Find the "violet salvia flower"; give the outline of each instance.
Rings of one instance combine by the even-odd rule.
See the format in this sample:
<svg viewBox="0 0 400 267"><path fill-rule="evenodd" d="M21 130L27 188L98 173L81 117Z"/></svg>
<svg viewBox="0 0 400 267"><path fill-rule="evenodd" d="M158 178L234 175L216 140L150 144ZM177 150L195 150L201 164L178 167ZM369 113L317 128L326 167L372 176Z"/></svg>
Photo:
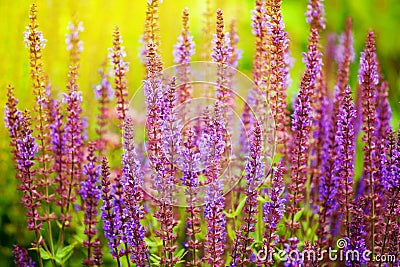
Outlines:
<svg viewBox="0 0 400 267"><path fill-rule="evenodd" d="M101 82L94 87L95 95L98 101L99 105L99 114L97 117L97 125L96 132L98 136L97 143L97 149L99 150L100 154L104 154L106 148L107 142L105 135L106 135L106 128L109 116L110 105L109 107L110 102L113 98L114 92L109 81L109 78L104 68L103 70L98 70L101 77Z"/></svg>
<svg viewBox="0 0 400 267"><path fill-rule="evenodd" d="M53 105L52 114L53 121L50 125L51 141L51 149L53 153L54 161L53 169L57 176L53 179L57 185L55 190L58 195L56 199L56 205L61 206L61 216L60 220L63 221L65 213L63 212L67 205L67 198L60 197L68 190L65 182L66 166L66 160L65 156L66 152L66 144L64 136L65 133L63 120L64 116L61 112L61 107L59 101L54 101Z"/></svg>
<svg viewBox="0 0 400 267"><path fill-rule="evenodd" d="M320 31L324 29L325 29L325 15L323 3L322 4L323 0L309 0L308 7L307 5L306 20L308 24L310 24L311 28L314 28L319 30Z"/></svg>
<svg viewBox="0 0 400 267"><path fill-rule="evenodd" d="M353 216L351 221L350 236L347 240L347 246L345 249L346 253L349 250L357 251L362 256L366 249L366 238L367 234L366 230L366 226L368 223L365 219L364 211L366 204L364 198L359 198L356 202L353 208ZM347 259L346 266L362 266L362 264L366 264L366 260L365 257L359 257L359 259Z"/></svg>
<svg viewBox="0 0 400 267"><path fill-rule="evenodd" d="M18 101L15 97L14 92L14 88L12 85L8 85L7 90L7 102L4 111L4 119L5 125L9 132L10 138L10 142L11 150L16 165L18 159L17 141L20 137L20 133L22 125L21 126L22 119L22 115L21 111L17 107ZM15 169L17 167L15 164ZM18 179L18 173L17 176Z"/></svg>
<svg viewBox="0 0 400 267"><path fill-rule="evenodd" d="M191 58L195 52L195 45L193 41L193 37L190 33L189 24L189 16L188 9L184 8L182 15L182 19L183 27L181 33L178 37L178 41L174 47L174 62L179 65L177 70L178 72L177 76L180 84L181 84L178 88L178 99L179 103L183 103L191 98L192 91L193 89L189 79L191 74L189 65Z"/></svg>
<svg viewBox="0 0 400 267"><path fill-rule="evenodd" d="M268 190L268 194L270 201L263 205L263 212L264 216L263 220L265 224L265 229L263 243L264 252L267 257L264 262L258 262L258 264L264 264L267 266L272 266L274 262L274 259L269 258L270 252L275 250L275 246L279 241L279 235L275 232L277 232L277 226L284 216L286 200L283 195L284 187L283 176L286 171L285 167L280 163L276 169L273 175L271 186Z"/></svg>
<svg viewBox="0 0 400 267"><path fill-rule="evenodd" d="M122 39L119 28L118 26L115 26L113 36L113 47L110 51L109 57L111 62L113 66L114 73L115 93L116 98L117 102L117 112L118 118L122 123L125 119L126 114L128 110L128 104L127 100L128 94L128 89L127 85L126 74L129 70L129 63L124 60L126 56L124 46L122 46Z"/></svg>
<svg viewBox="0 0 400 267"><path fill-rule="evenodd" d="M236 20L232 20L230 24L229 33L230 43L232 47L232 51L230 61L229 59L229 64L231 67L236 69L238 67L239 61L242 57L242 50L238 49L237 45L239 42L239 36L237 32Z"/></svg>
<svg viewBox="0 0 400 267"><path fill-rule="evenodd" d="M15 266L20 267L34 267L35 265L35 263L28 254L28 251L24 248L17 245L13 245L13 250L14 260Z"/></svg>
<svg viewBox="0 0 400 267"><path fill-rule="evenodd" d="M218 181L214 181L210 186L205 198L205 202L204 215L206 219L208 228L206 236L205 250L205 254L204 260L206 260L210 266L221 266L224 264L223 255L225 250L226 236L226 220L225 215L223 212L225 204L225 198L222 192L222 184Z"/></svg>
<svg viewBox="0 0 400 267"><path fill-rule="evenodd" d="M134 139L133 122L131 116L126 116L124 124L123 137L123 144L124 152L122 161L123 167L123 179L125 195L125 199L128 213L127 215L129 219L127 222L126 232L124 233L127 237L127 242L133 253L131 255L131 261L138 266L145 266L145 262L148 260L147 251L147 246L144 240L145 230L140 221L144 218L144 209L140 202L142 201L143 197L140 187L143 185L143 175L140 164L137 158L136 150L134 144Z"/></svg>
<svg viewBox="0 0 400 267"><path fill-rule="evenodd" d="M66 35L66 40L65 40L67 47L68 52L69 50L71 63L73 65L77 65L80 60L80 55L83 50L83 43L81 39L80 38L80 33L84 30L82 22L78 22L78 23L74 21L75 22L69 22L67 28L68 32L69 31Z"/></svg>
<svg viewBox="0 0 400 267"><path fill-rule="evenodd" d="M399 139L396 141L393 130L389 130L386 134L385 140L387 140L386 147L387 152L382 163L382 179L385 190L384 195L386 202L384 209L384 222L382 240L380 246L380 252L382 255L388 252L398 253L398 251L391 249L391 243L398 243L398 230L399 224L398 220L399 208L400 182L399 174L400 172L400 143Z"/></svg>
<svg viewBox="0 0 400 267"><path fill-rule="evenodd" d="M377 168L376 163L377 159L376 150L376 136L374 135L376 123L376 101L377 87L379 83L378 65L376 56L375 39L375 34L371 30L368 34L364 51L361 52L359 76L359 85L362 91L362 96L363 102L362 106L363 122L363 127L362 127L364 134L362 139L365 144L363 148L364 153L364 168L363 179L366 185L365 198L366 196L369 212L367 215L370 224L368 228L369 240L371 240L369 247L374 255L375 243L376 225L377 219L376 215L377 209L376 202L378 199L378 192L375 191L379 186L379 179L377 179Z"/></svg>
<svg viewBox="0 0 400 267"><path fill-rule="evenodd" d="M294 215L300 210L298 204L303 198L303 191L305 186L307 171L308 173L308 159L310 144L310 133L312 121L311 95L314 90L322 64L321 58L322 56L318 49L318 43L320 38L318 30L312 28L307 54L304 54L304 60L306 63L306 69L302 79L296 107L293 115L292 116L292 129L293 135L291 147L291 151L293 167L291 175L291 183L288 187L289 195L289 204L286 208L290 214L290 221L287 222L287 225L292 232L300 227L299 223L294 220Z"/></svg>
<svg viewBox="0 0 400 267"><path fill-rule="evenodd" d="M269 1L271 15L269 17L268 24L270 36L269 37L269 46L270 44L268 59L271 65L269 71L269 89L267 95L272 115L274 119L276 130L278 151L282 153L287 153L286 148L289 138L289 128L288 130L289 120L286 99L287 96L286 91L288 86L289 74L289 67L286 58L289 47L289 41L287 37L287 32L283 31L285 26L283 21L281 7L281 0L275 0L273 1Z"/></svg>
<svg viewBox="0 0 400 267"><path fill-rule="evenodd" d="M213 61L217 63L217 88L216 97L221 103L221 104L229 106L232 105L232 98L230 89L227 87L228 83L229 71L229 62L232 55L233 48L231 47L229 33L224 33L224 19L223 15L222 10L218 9L217 14L216 22L217 24L216 29L216 33L213 39L213 51L211 55Z"/></svg>
<svg viewBox="0 0 400 267"><path fill-rule="evenodd" d="M351 217L354 204L353 197L354 160L355 152L355 136L354 125L356 114L355 105L352 100L350 87L347 86L341 97L342 101L339 111L337 125L337 133L335 137L335 140L337 144L336 151L335 169L334 174L339 182L340 186L338 187L337 198L339 205L339 211L341 215L341 224L346 228L346 237L350 236Z"/></svg>
<svg viewBox="0 0 400 267"><path fill-rule="evenodd" d="M22 122L23 124L21 132L21 137L17 140L18 158L18 170L20 174L22 184L17 188L23 192L23 197L21 201L26 206L24 207L28 210L26 215L28 224L28 229L37 231L41 229L40 219L38 213L38 209L40 206L40 200L41 195L38 191L36 181L36 173L33 167L35 164L35 157L38 152L38 147L32 134L29 114L25 114Z"/></svg>
<svg viewBox="0 0 400 267"><path fill-rule="evenodd" d="M202 145L209 147L208 155L209 153L208 165L206 168L205 173L208 185L205 201L204 215L206 219L208 230L206 234L205 249L205 255L204 259L212 266L221 266L224 262L222 256L225 250L226 234L226 220L225 215L223 212L225 204L225 198L223 195L223 181L219 180L221 172L222 155L226 147L225 134L224 128L225 130L224 120L221 116L221 107L218 100L215 105L214 116L211 120L205 121L206 124L202 142L209 142Z"/></svg>
<svg viewBox="0 0 400 267"><path fill-rule="evenodd" d="M199 213L201 212L201 208L195 206L195 203L198 191L199 182L198 178L200 173L200 154L195 142L195 133L193 128L189 128L186 134L186 140L183 145L181 153L182 169L183 176L181 177L183 187L185 185L185 194L187 195L186 202L188 206L186 207L185 211L188 215L186 218L186 233L189 239L185 245L191 250L191 257L190 261L193 266L197 266L196 261L198 257L197 253L199 248L201 247L201 244L195 235L201 233Z"/></svg>
<svg viewBox="0 0 400 267"><path fill-rule="evenodd" d="M286 261L284 262L284 266L287 267L292 267L303 266L304 263L302 258L301 257L295 258L297 257L293 257L293 255L300 255L299 248L298 249L299 243L299 239L296 237L292 237L290 238L289 238L287 243L284 244L285 248L286 256ZM297 251L299 253L293 253L293 251Z"/></svg>
<svg viewBox="0 0 400 267"><path fill-rule="evenodd" d="M106 157L102 157L102 167L101 171L102 181L101 180L102 188L102 193L101 197L103 201L103 205L101 207L102 214L101 215L103 222L104 235L108 241L108 245L111 251L111 255L117 260L118 266L120 266L120 258L121 256L119 250L120 239L118 230L119 224L116 220L116 215L113 200L113 196L116 190L111 186L109 166L108 162Z"/></svg>
<svg viewBox="0 0 400 267"><path fill-rule="evenodd" d="M256 216L258 211L257 200L258 193L257 188L260 185L265 174L265 166L263 154L263 137L262 135L263 131L262 126L260 121L256 121L253 127L254 127L253 134L251 138L250 147L245 169L246 189L245 193L246 195L246 202L243 210L244 214L243 223L240 229L237 230L231 254L232 258L232 265L235 266L239 265L246 266L250 263L251 245L254 239L251 235L255 230L255 225L257 221Z"/></svg>
<svg viewBox="0 0 400 267"><path fill-rule="evenodd" d="M265 59L265 45L267 42L268 24L268 20L266 4L264 0L257 0L255 4L255 8L252 12L252 32L256 37L256 51L254 56L253 65L254 63L253 70L253 78L256 85L258 88L260 85L260 83L264 76L266 69L264 65Z"/></svg>
<svg viewBox="0 0 400 267"><path fill-rule="evenodd" d="M389 86L388 82L384 81L377 87L376 102L376 114L377 112L376 120L375 133L377 141L385 140L386 135L392 128L391 124L392 116L392 111L388 100ZM385 146L385 142L383 142L383 146ZM381 153L383 152L385 151L381 151Z"/></svg>
<svg viewBox="0 0 400 267"><path fill-rule="evenodd" d="M81 105L82 101L82 96L80 91L77 91L73 79L72 77L69 84L70 88L75 88L69 91L69 93L65 95L63 100L67 105L67 120L64 127L65 135L64 133L66 157L66 174L65 185L67 190L62 192L60 196L61 206L66 208L62 210L62 216L67 226L71 218L69 212L69 207L76 199L75 191L78 185L82 181L81 165L83 161L83 147L84 143L83 136L84 127L81 115L82 111Z"/></svg>
<svg viewBox="0 0 400 267"><path fill-rule="evenodd" d="M49 130L50 114L49 88L44 70L42 57L45 40L44 41L43 34L38 29L36 4L32 4L30 11L30 22L25 35L30 54L30 71L33 90L33 95L36 101L36 105L34 106L35 138L39 141L38 154L37 158L39 163L37 170L38 179L37 184L45 193L43 196L43 200L45 204L42 217L44 221L50 222L52 220L56 217L50 210L50 204L54 199L54 195L49 195L49 189L53 184L54 180L50 178L51 168L51 157L49 156L50 134Z"/></svg>
<svg viewBox="0 0 400 267"><path fill-rule="evenodd" d="M95 155L95 147L94 143L91 143L88 149L87 164L83 166L83 174L86 178L81 184L80 194L82 198L82 205L85 212L84 218L84 222L85 228L84 232L88 239L83 242L83 246L87 247L87 258L83 260L82 264L87 266L91 266L95 265L95 261L93 253L95 238L97 234L97 224L98 222L97 217L98 213L97 208L101 193L98 184L99 186L100 166L96 164L97 158Z"/></svg>

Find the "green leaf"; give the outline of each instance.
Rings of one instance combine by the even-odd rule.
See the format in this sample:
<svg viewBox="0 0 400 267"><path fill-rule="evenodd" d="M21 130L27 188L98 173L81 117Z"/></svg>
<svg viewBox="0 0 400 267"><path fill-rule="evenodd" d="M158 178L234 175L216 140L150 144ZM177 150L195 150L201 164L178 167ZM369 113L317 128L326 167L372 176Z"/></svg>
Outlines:
<svg viewBox="0 0 400 267"><path fill-rule="evenodd" d="M236 209L234 213L234 215L235 217L239 215L241 212L245 204L247 197L246 197L242 200L241 200Z"/></svg>
<svg viewBox="0 0 400 267"><path fill-rule="evenodd" d="M298 222L302 215L304 211L304 208L301 209L301 210L297 212L294 216L294 220Z"/></svg>
<svg viewBox="0 0 400 267"><path fill-rule="evenodd" d="M189 252L183 248L179 250L174 253L174 256L180 260Z"/></svg>
<svg viewBox="0 0 400 267"><path fill-rule="evenodd" d="M263 198L262 196L258 196L257 199L260 203L264 203L268 202L267 199Z"/></svg>
<svg viewBox="0 0 400 267"><path fill-rule="evenodd" d="M75 248L78 243L76 242L73 243L65 247L60 251L57 253L56 258L57 263L61 263L66 261L72 256L74 248Z"/></svg>
<svg viewBox="0 0 400 267"><path fill-rule="evenodd" d="M40 248L40 251L41 257L43 260L47 260L52 259L51 253L50 255L46 250L45 250L42 248Z"/></svg>
<svg viewBox="0 0 400 267"><path fill-rule="evenodd" d="M235 237L235 233L232 228L231 224L227 224L227 233L229 238L233 241Z"/></svg>

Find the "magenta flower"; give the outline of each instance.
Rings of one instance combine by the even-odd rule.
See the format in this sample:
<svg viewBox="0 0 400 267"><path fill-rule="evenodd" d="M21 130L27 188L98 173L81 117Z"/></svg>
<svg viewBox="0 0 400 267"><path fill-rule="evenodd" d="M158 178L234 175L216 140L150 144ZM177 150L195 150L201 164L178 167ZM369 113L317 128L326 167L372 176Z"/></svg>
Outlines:
<svg viewBox="0 0 400 267"><path fill-rule="evenodd" d="M87 266L100 265L101 263L97 261L99 260L94 258L94 251L95 243L98 239L96 238L97 232L97 225L98 221L97 218L98 212L97 208L101 193L99 187L100 166L97 165L97 158L94 153L95 153L95 145L90 143L89 148L89 153L87 157L88 162L83 168L82 172L86 177L85 181L81 182L80 194L82 198L82 206L85 213L84 218L84 222L85 228L84 232L87 237L83 244L87 249L88 254L86 259L84 259L82 264Z"/></svg>
<svg viewBox="0 0 400 267"><path fill-rule="evenodd" d="M35 266L35 262L29 257L28 252L26 249L17 245L14 245L13 248L14 260L15 266L20 267L33 267Z"/></svg>

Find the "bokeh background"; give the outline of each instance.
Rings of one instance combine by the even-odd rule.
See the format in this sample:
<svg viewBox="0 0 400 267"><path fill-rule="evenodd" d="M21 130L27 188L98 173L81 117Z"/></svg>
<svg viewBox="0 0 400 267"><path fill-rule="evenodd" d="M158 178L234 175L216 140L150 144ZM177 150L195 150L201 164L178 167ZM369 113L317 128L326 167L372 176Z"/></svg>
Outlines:
<svg viewBox="0 0 400 267"><path fill-rule="evenodd" d="M89 133L93 135L94 117L97 111L92 87L100 80L97 71L106 58L112 43L112 33L114 25L119 24L128 56L127 60L131 62L128 78L131 97L142 82L144 71L139 59L140 41L144 26L146 0L38 0L38 20L47 42L44 52L45 69L51 81L55 95L60 97L65 88L68 66L68 54L65 48L65 35L68 22L74 19L82 21L85 29L81 36L84 43L84 50L82 55L79 84L84 96L84 114L89 117ZM324 43L329 34L342 32L347 15L353 17L354 25L355 49L357 58L351 69L352 74L350 82L354 91L357 83L358 58L368 29L375 29L377 36L377 51L384 75L390 84L390 100L394 117L393 124L396 129L399 121L400 99L400 0L395 0L324 0L327 20L327 28L324 33ZM28 52L23 41L23 33L29 21L28 17L30 0L0 0L0 107L4 106L6 99L6 87L10 82L15 86L21 109L32 107L33 99L29 76ZM20 202L20 193L16 190L17 184L8 146L9 140L4 124L0 122L0 266L12 266L11 246L16 243L27 246L32 237L27 233L23 215L25 211ZM164 0L160 9L162 56L166 67L172 65L172 49L180 30L181 22L180 18L182 9L187 6L190 12L191 28L198 49L203 37L202 27L204 19L202 15L206 8L205 0ZM301 53L306 50L308 29L304 16L308 0L283 0L283 14L290 41L291 55L295 60L291 74L293 81L289 94L290 99L297 92L300 79L304 66L301 60ZM251 30L251 11L254 5L254 0L211 0L211 6L214 11L217 7L223 9L227 24L234 18L237 22L239 35L241 39L239 45L243 52L243 57L239 65L239 69L250 76L254 46ZM197 52L193 60L202 59Z"/></svg>

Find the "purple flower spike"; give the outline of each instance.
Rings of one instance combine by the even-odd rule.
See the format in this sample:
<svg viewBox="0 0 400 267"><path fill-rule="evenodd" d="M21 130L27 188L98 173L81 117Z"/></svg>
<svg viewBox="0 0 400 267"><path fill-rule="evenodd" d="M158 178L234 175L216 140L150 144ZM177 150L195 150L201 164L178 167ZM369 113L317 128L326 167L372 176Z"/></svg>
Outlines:
<svg viewBox="0 0 400 267"><path fill-rule="evenodd" d="M268 190L268 196L270 201L264 204L263 209L265 228L263 244L264 252L267 257L264 261L260 261L256 263L260 265L271 266L274 264L274 260L271 258L269 258L270 252L275 250L275 246L279 241L279 236L276 232L278 223L282 220L285 210L286 200L283 195L284 191L284 187L283 176L286 171L285 167L284 167L281 162L274 173L271 186Z"/></svg>
<svg viewBox="0 0 400 267"><path fill-rule="evenodd" d="M17 245L13 245L13 249L14 259L15 266L20 267L33 267L35 266L35 262L29 257L28 252L26 249Z"/></svg>
<svg viewBox="0 0 400 267"><path fill-rule="evenodd" d="M321 30L325 29L325 15L323 3L322 4L323 0L309 0L308 7L307 5L306 19L307 23L313 28L315 28Z"/></svg>
<svg viewBox="0 0 400 267"><path fill-rule="evenodd" d="M138 158L134 144L134 137L133 122L131 116L126 116L124 124L123 139L123 144L124 152L122 161L123 167L123 184L125 195L127 218L129 218L126 222L125 233L123 234L127 236L127 242L133 253L131 255L131 261L138 266L145 266L145 262L148 260L147 251L147 246L144 240L144 236L146 231L140 221L144 218L144 211L143 207L140 203L143 198L142 192L140 188L143 183L143 175L139 161L136 159Z"/></svg>
<svg viewBox="0 0 400 267"><path fill-rule="evenodd" d="M178 41L174 48L174 62L180 65L177 68L178 74L177 76L181 85L178 88L178 99L179 103L183 103L191 98L192 91L193 89L191 83L189 83L190 75L191 75L189 63L190 63L191 59L195 52L195 45L193 41L193 37L190 33L189 22L189 15L188 10L186 7L183 11L182 16L183 28L181 33L178 37Z"/></svg>
<svg viewBox="0 0 400 267"><path fill-rule="evenodd" d="M88 253L87 258L83 260L83 265L90 266L96 265L96 261L99 259L95 259L94 254L95 243L97 239L95 237L97 234L97 217L98 213L97 208L101 193L99 188L98 188L100 172L100 166L97 165L97 158L95 155L95 144L90 144L89 149L89 154L87 157L88 162L83 168L83 173L86 177L85 181L81 183L81 187L80 194L82 198L82 205L85 212L84 221L85 228L84 232L87 237L83 244L87 249Z"/></svg>
<svg viewBox="0 0 400 267"><path fill-rule="evenodd" d="M338 188L338 194L337 199L339 203L339 210L342 216L341 220L346 229L346 236L350 237L350 220L354 204L353 195L354 160L355 152L355 135L354 126L356 115L355 105L352 100L350 87L347 86L341 97L343 101L340 107L339 114L339 118L337 124L337 129L336 140L337 146L336 150L335 171L334 170L335 180L340 181L340 186Z"/></svg>
<svg viewBox="0 0 400 267"><path fill-rule="evenodd" d="M318 30L312 28L307 54L304 54L304 61L306 64L306 69L301 81L299 93L294 113L292 116L292 129L293 135L291 147L292 159L292 169L291 178L292 182L288 187L290 204L286 207L290 215L290 221L287 222L287 226L290 228L292 233L301 226L300 224L294 220L294 215L300 210L299 203L303 198L303 191L305 187L306 177L308 169L308 158L310 146L310 134L313 114L311 106L312 94L315 90L315 87L321 73L322 63L321 59L322 55L318 49L318 43L320 38Z"/></svg>

